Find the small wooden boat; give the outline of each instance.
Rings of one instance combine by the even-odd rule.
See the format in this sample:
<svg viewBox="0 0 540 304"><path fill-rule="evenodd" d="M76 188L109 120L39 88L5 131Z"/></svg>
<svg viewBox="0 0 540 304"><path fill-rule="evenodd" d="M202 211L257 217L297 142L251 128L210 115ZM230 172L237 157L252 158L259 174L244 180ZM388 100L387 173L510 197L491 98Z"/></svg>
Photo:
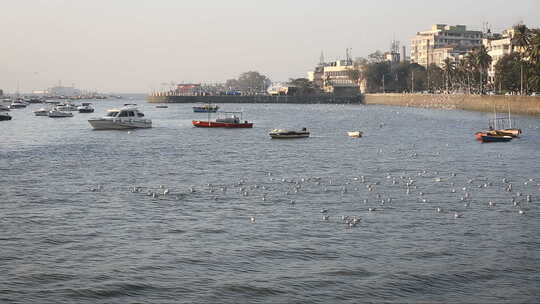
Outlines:
<svg viewBox="0 0 540 304"><path fill-rule="evenodd" d="M156 108L168 108L168 106L166 105L157 105Z"/></svg>
<svg viewBox="0 0 540 304"><path fill-rule="evenodd" d="M492 142L507 142L512 140L513 138L510 136L493 135L489 135L485 134L487 135L481 135L481 140L483 143Z"/></svg>
<svg viewBox="0 0 540 304"><path fill-rule="evenodd" d="M350 131L346 133L348 134L348 136L356 138L358 138L362 137L363 133L364 132L358 131Z"/></svg>
<svg viewBox="0 0 540 304"><path fill-rule="evenodd" d="M501 135L515 137L520 137L518 136L522 133L521 129L517 129L513 128L512 129L508 128L509 129L501 129L493 130L496 132L500 134Z"/></svg>
<svg viewBox="0 0 540 304"><path fill-rule="evenodd" d="M302 138L306 138L310 136L310 132L305 128L301 128L303 129L300 131L290 131L282 129L276 129L272 130L269 134L272 139L285 139Z"/></svg>

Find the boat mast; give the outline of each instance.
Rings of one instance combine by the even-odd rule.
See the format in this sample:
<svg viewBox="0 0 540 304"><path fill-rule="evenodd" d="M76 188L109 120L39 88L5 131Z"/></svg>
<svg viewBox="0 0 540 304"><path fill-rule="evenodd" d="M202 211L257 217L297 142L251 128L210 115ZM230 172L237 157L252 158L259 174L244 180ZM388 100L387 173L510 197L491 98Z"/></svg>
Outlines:
<svg viewBox="0 0 540 304"><path fill-rule="evenodd" d="M509 129L512 129L511 112L510 111L510 104L508 101L508 117L509 125Z"/></svg>

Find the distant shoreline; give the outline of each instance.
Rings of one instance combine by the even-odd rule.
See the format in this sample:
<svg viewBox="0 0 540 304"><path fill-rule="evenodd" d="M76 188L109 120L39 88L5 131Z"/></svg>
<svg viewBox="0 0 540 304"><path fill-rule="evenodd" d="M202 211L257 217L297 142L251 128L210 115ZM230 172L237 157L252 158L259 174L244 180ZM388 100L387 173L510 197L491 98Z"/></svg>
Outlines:
<svg viewBox="0 0 540 304"><path fill-rule="evenodd" d="M149 103L231 103L242 103L281 104L362 104L362 96L361 94L349 96L333 95L329 94L322 94L318 95L305 95L297 96L279 95L275 96L265 95L255 95L251 96L245 95L227 95L205 96L160 96L150 95L146 98Z"/></svg>
<svg viewBox="0 0 540 304"><path fill-rule="evenodd" d="M509 105L512 114L519 115L540 116L540 96L524 96L512 95L508 96L502 95L481 95L459 94L411 94L389 93L383 94L365 94L363 102L367 105L385 105L426 108L443 109L451 109L486 112L492 112L495 110L500 113L507 113Z"/></svg>

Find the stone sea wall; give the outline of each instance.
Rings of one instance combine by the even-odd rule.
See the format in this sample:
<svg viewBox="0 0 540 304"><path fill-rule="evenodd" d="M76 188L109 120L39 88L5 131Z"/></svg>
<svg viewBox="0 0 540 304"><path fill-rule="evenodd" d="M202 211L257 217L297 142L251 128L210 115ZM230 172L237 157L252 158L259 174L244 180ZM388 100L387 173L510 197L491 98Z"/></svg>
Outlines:
<svg viewBox="0 0 540 304"><path fill-rule="evenodd" d="M499 95L489 96L485 96L461 94L396 94L390 93L388 94L366 94L364 97L364 103L368 105L376 104L377 105L386 105L427 108L450 109L454 109L474 111L491 112L495 110L502 113L507 112L509 104L512 114L523 115L540 116L540 96L505 96Z"/></svg>
<svg viewBox="0 0 540 304"><path fill-rule="evenodd" d="M148 96L147 101L151 103L214 103L218 104L223 103L263 103L294 104L315 104L319 103L324 104L360 104L362 101L362 95L348 96L343 96L322 94L320 95L298 96L267 96L263 95L259 96Z"/></svg>

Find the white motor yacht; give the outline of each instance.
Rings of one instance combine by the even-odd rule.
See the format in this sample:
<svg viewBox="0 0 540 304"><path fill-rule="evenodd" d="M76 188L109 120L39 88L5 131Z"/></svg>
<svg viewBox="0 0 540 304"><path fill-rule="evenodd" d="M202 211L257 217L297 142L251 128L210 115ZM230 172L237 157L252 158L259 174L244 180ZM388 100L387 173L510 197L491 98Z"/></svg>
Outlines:
<svg viewBox="0 0 540 304"><path fill-rule="evenodd" d="M92 103L82 103L82 105L78 107L77 108L80 114L81 113L92 113L94 112L94 108L92 107Z"/></svg>
<svg viewBox="0 0 540 304"><path fill-rule="evenodd" d="M48 112L48 116L51 118L60 118L69 117L73 117L73 114L70 112L62 111L57 108L54 108Z"/></svg>
<svg viewBox="0 0 540 304"><path fill-rule="evenodd" d="M63 104L59 104L56 108L61 111L77 111L78 109L79 108L75 105L69 102Z"/></svg>
<svg viewBox="0 0 540 304"><path fill-rule="evenodd" d="M36 115L34 116L49 116L50 109L45 108L41 108L32 112Z"/></svg>
<svg viewBox="0 0 540 304"><path fill-rule="evenodd" d="M24 108L29 104L21 100L17 100L13 102L10 104L9 108L12 109Z"/></svg>
<svg viewBox="0 0 540 304"><path fill-rule="evenodd" d="M0 104L0 111L10 111L10 110L9 106L6 106L2 104Z"/></svg>
<svg viewBox="0 0 540 304"><path fill-rule="evenodd" d="M96 130L120 130L124 129L147 128L152 128L152 123L151 119L144 118L144 114L137 109L136 105L132 104L125 104L123 108L117 109L110 109L104 117L97 119L89 119L88 121L92 127Z"/></svg>

